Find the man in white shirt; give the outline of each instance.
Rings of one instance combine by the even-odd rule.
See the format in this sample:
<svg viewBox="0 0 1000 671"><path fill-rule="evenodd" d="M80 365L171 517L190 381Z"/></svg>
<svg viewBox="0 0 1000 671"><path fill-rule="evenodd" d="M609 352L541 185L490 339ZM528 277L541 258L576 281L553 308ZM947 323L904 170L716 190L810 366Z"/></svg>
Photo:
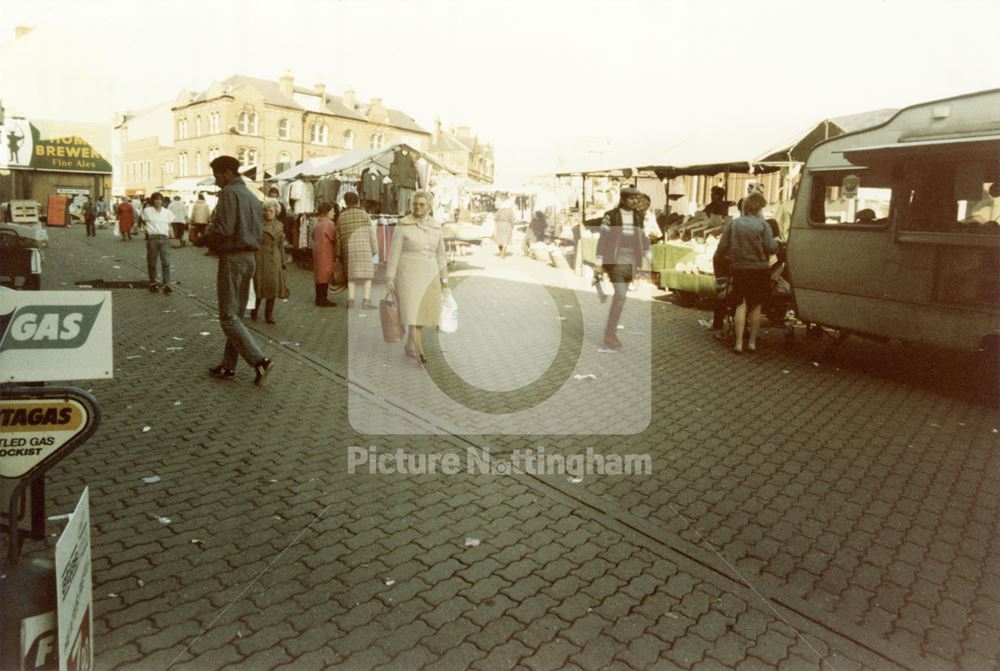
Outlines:
<svg viewBox="0 0 1000 671"><path fill-rule="evenodd" d="M175 215L168 209L163 207L163 196L158 192L154 192L150 198L150 205L144 208L142 215L146 228L147 260L148 275L150 284L149 288L150 292L155 293L159 291L159 284L156 279L157 259L159 259L162 272L162 286L165 294L170 294L173 290L170 284L170 229Z"/></svg>
<svg viewBox="0 0 1000 671"><path fill-rule="evenodd" d="M168 209L175 216L172 225L175 238L179 240L181 248L185 245L184 235L187 229L188 219L187 207L181 200L180 196L174 196L173 200L169 204Z"/></svg>

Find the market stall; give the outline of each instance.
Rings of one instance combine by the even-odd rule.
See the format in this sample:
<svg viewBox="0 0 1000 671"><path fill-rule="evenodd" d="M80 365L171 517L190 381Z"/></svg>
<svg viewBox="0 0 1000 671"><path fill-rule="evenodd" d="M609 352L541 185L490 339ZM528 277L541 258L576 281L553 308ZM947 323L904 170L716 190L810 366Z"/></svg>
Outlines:
<svg viewBox="0 0 1000 671"><path fill-rule="evenodd" d="M661 230L662 241L652 245L652 263L643 269L651 270L659 287L670 289L687 300L714 295L716 285L710 260L729 217L707 215L697 210L706 202L708 188L718 181L731 195L742 197L747 187L758 188L759 182L750 178L776 173L777 167L760 165L752 160L704 160L707 154L699 154L699 143L680 143L673 148L654 157L657 161L633 161L631 167L594 167L557 173L558 178L578 178L581 189L582 217L575 264L578 272L601 261L596 256L596 228L604 211L614 205L615 196L596 197L603 189L615 193L624 185L634 186L647 194L651 190L660 190L662 206L654 214ZM587 208L592 202L597 206L591 218Z"/></svg>
<svg viewBox="0 0 1000 671"><path fill-rule="evenodd" d="M393 230L399 218L409 212L414 192L426 189L435 194L435 215L439 217L448 212L453 201L457 199L458 188L456 173L441 162L405 143L397 143L378 149L356 149L337 156L311 158L266 180L267 186L276 186L288 213L286 224L286 240L297 263L302 267L311 264L312 232L316 222L318 205L324 202L339 203L347 192L352 192L358 195L365 210L371 215L378 245L379 260L385 260L391 243Z"/></svg>

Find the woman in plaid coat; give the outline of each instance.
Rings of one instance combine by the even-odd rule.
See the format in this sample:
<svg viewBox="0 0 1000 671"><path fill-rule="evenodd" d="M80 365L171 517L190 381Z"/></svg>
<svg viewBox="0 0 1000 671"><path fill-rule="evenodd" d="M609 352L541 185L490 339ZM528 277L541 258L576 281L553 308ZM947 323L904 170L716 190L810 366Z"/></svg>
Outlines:
<svg viewBox="0 0 1000 671"><path fill-rule="evenodd" d="M354 307L355 282L363 282L363 299L362 308L367 309L376 309L370 300L371 283L375 273L372 258L378 251L372 229L371 220L366 212L359 207L359 196L355 193L349 192L343 195L346 207L339 215L337 221L337 236L339 240L341 260L347 264L347 290L348 294L347 309Z"/></svg>

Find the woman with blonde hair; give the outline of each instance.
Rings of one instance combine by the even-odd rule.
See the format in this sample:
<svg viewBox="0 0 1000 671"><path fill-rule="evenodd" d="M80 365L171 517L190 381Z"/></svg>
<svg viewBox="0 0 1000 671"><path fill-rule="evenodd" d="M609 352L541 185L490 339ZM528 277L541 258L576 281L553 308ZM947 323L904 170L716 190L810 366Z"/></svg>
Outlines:
<svg viewBox="0 0 1000 671"><path fill-rule="evenodd" d="M422 346L422 328L426 326L438 326L440 317L442 292L448 288L447 262L441 227L431 214L433 196L425 191L418 191L413 196L411 213L399 220L394 233L386 269L387 290L391 292L397 288L402 321L408 328L405 353L425 363L427 359Z"/></svg>
<svg viewBox="0 0 1000 671"><path fill-rule="evenodd" d="M734 352L740 355L743 351L743 337L749 309L750 327L747 351L751 353L756 352L756 342L760 324L762 305L770 292L769 255L775 253L779 246L770 226L760 215L767 203L765 198L759 191L752 191L742 202L743 215L732 221L725 229L715 254L716 258L728 262L731 269L732 296L737 305L734 316L734 323L736 339Z"/></svg>
<svg viewBox="0 0 1000 671"><path fill-rule="evenodd" d="M255 306L251 311L251 318L256 322L260 305L263 299L265 307L265 319L268 324L274 324L273 309L277 298L287 298L289 293L285 278L284 233L282 224L278 219L280 205L276 199L268 198L263 201L262 208L263 216L262 237L259 249L254 252L255 260L255 268L253 283L256 300Z"/></svg>

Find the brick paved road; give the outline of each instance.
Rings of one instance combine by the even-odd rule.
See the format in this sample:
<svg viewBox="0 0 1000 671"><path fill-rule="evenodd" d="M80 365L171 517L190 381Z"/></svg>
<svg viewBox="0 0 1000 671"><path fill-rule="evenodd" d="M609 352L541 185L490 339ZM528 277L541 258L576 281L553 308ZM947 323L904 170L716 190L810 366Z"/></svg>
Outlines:
<svg viewBox="0 0 1000 671"><path fill-rule="evenodd" d="M634 352L599 354L591 336L604 311L550 272L554 295L501 278L488 258L468 274L460 333L440 339L453 368L488 391L521 387L555 358L556 297L580 296L582 353L576 372L598 374L598 381L575 380L567 404L587 431L554 437L510 426L500 414L474 436L467 429L484 418L431 395L445 396L413 364L377 341L377 316L311 308L311 277L299 269L291 272L292 299L278 307L278 326L253 326L278 364L264 388L255 388L245 366L235 382L214 381L203 374L221 353L221 332L212 317L214 263L190 247L173 253L180 290L170 298L137 290L115 290L116 378L89 384L105 409L100 435L57 467L49 479L50 513L69 510L84 484L91 485L98 668L583 668L996 668L1000 661L1000 478L997 412L975 400L982 389L963 357L850 342L834 358L820 361L821 344L803 340L790 352L780 348L780 334L768 334L759 357L738 359L721 351L695 322L702 314L658 302L629 304L627 329L650 317L652 398L649 426L636 435L601 435L592 417L613 390L648 361ZM495 456L542 445L551 452L650 453L652 475L569 479L564 475L375 475L347 470L350 445L428 454L490 447ZM80 279L142 279L142 243L121 244L105 233L91 242L76 230L52 231L44 288L67 288ZM536 299L535 314L519 309L485 327L490 308L481 297L492 292L501 301ZM470 330L493 355L477 359ZM484 305L479 324L469 315Z"/></svg>

